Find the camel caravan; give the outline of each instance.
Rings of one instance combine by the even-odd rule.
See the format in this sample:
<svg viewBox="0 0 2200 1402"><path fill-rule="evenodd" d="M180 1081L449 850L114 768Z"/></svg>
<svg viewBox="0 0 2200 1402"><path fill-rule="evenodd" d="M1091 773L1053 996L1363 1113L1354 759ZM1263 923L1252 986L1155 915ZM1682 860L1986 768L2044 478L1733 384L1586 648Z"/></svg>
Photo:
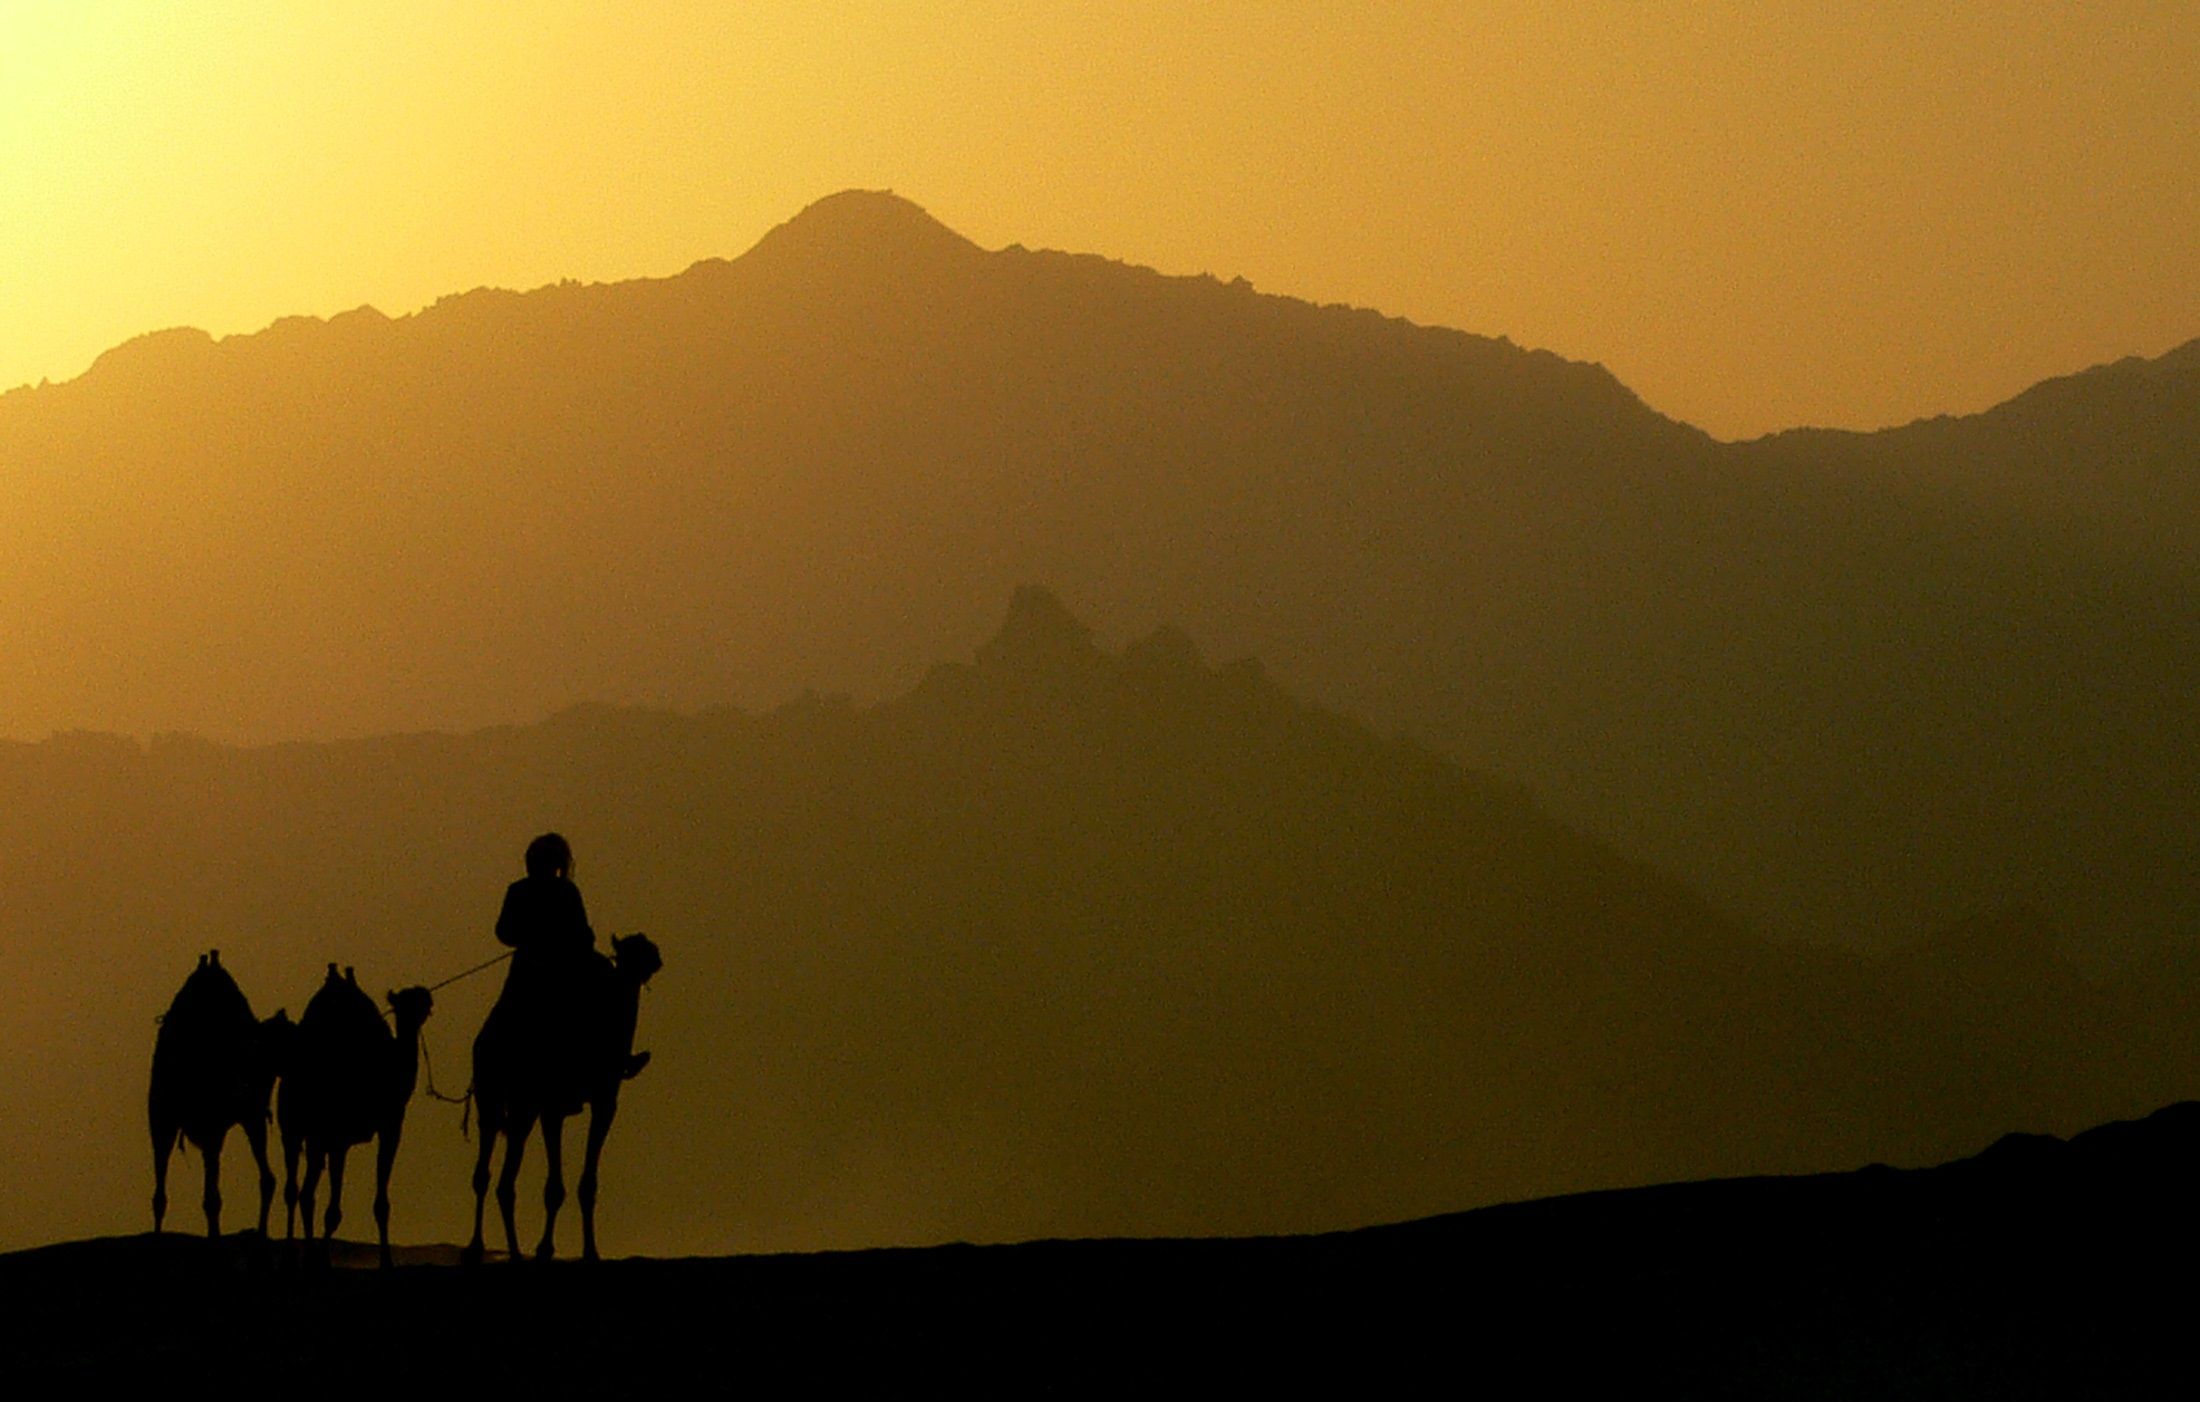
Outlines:
<svg viewBox="0 0 2200 1402"><path fill-rule="evenodd" d="M347 1154L372 1139L376 1147L375 1215L382 1266L391 1266L389 1188L409 1103L417 1087L422 1029L434 1008L431 987L409 987L386 994L382 1009L360 988L354 970L332 964L295 1024L283 1010L263 1020L212 950L201 957L157 1025L148 1106L154 1169L153 1232L164 1231L169 1156L184 1141L198 1149L203 1163L207 1236L220 1236L220 1155L230 1128L242 1128L258 1166L258 1232L267 1236L276 1180L268 1158L268 1122L276 1125L284 1160L285 1239L314 1243L316 1198L325 1175L329 1197L320 1228L323 1250L339 1226ZM539 1122L546 1159L545 1218L535 1257L552 1258L556 1220L565 1195L562 1154L564 1121L587 1109L588 1129L579 1183L584 1260L598 1259L594 1217L600 1157L617 1110L620 1087L647 1066L650 1055L633 1050L641 991L662 964L656 946L643 934L613 937L608 955L595 948L565 840L552 832L527 848L525 877L509 886L495 932L510 951L444 984L510 959L506 983L473 1044L470 1112L479 1118L473 1233L462 1259L477 1264L485 1254L483 1219L495 1146L506 1144L496 1192L508 1255L523 1260L515 1217L517 1182L525 1145Z"/></svg>

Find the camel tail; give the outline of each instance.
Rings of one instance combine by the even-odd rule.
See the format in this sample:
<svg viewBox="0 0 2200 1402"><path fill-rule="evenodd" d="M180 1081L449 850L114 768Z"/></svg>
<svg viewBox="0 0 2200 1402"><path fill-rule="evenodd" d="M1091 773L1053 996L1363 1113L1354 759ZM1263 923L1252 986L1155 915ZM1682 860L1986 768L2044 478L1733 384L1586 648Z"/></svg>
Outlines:
<svg viewBox="0 0 2200 1402"><path fill-rule="evenodd" d="M470 1124L474 1108L475 1094L474 1086L471 1082L462 1098L464 1105L461 1124L462 1138L470 1142Z"/></svg>

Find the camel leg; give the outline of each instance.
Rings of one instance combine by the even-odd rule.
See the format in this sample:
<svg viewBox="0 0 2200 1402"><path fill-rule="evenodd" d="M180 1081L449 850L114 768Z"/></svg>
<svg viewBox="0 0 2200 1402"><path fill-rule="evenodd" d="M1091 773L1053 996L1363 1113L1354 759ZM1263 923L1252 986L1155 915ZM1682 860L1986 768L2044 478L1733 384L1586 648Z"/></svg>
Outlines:
<svg viewBox="0 0 2200 1402"><path fill-rule="evenodd" d="M179 1132L175 1125L155 1122L151 1128L154 1161L155 1185L152 1201L155 1235L162 1233L167 1202L166 1181L170 1156Z"/></svg>
<svg viewBox="0 0 2200 1402"><path fill-rule="evenodd" d="M207 1221L209 1240L220 1237L219 1223L222 1201L220 1190L220 1160L228 1126L223 1126L215 1131L209 1140L200 1146L204 1171L204 1187L202 1202Z"/></svg>
<svg viewBox="0 0 2200 1402"><path fill-rule="evenodd" d="M578 1195L583 1227L583 1260L592 1262L598 1260L594 1216L597 1197L599 1165L601 1153L617 1111L616 1091L602 1097L591 1105L583 1168L578 1185Z"/></svg>
<svg viewBox="0 0 2200 1402"><path fill-rule="evenodd" d="M485 1255L483 1222L486 1199L490 1183L490 1165L497 1137L497 1129L484 1117L480 1130L481 1136L472 1182L474 1193L473 1236L462 1254L462 1262L469 1265L478 1264Z"/></svg>
<svg viewBox="0 0 2200 1402"><path fill-rule="evenodd" d="M309 1244L315 1239L314 1219L316 1196L327 1158L326 1150L316 1143L309 1142L305 1147L306 1169L302 1190L300 1194L301 1220L304 1239Z"/></svg>
<svg viewBox="0 0 2200 1402"><path fill-rule="evenodd" d="M379 1136L376 1169L377 1178L374 1211L378 1231L381 1268L388 1269L393 1264L388 1227L390 1208L388 1187L401 1138L402 1120L398 1119L387 1125Z"/></svg>
<svg viewBox="0 0 2200 1402"><path fill-rule="evenodd" d="M511 1113L506 1120L506 1151L496 1191L510 1259L516 1262L524 1259L518 1244L515 1217L517 1182L527 1138L533 1127L532 1118L519 1113Z"/></svg>
<svg viewBox="0 0 2200 1402"><path fill-rule="evenodd" d="M338 1226L342 1218L341 1205L344 1172L349 1146L339 1144L329 1152L329 1201L324 1220L323 1236L326 1242L332 1244Z"/></svg>
<svg viewBox="0 0 2200 1402"><path fill-rule="evenodd" d="M285 1165L284 1198L286 1206L286 1242L295 1238L297 1210L300 1196L298 1170L301 1145L297 1138L285 1132L281 1137ZM308 1236L310 1236L310 1204L308 1210Z"/></svg>
<svg viewBox="0 0 2200 1402"><path fill-rule="evenodd" d="M536 1250L536 1259L546 1261L554 1257L554 1231L557 1215L567 1194L562 1171L562 1132L565 1118L561 1115L545 1115L542 1120L544 1147L547 1162L544 1192L545 1221L542 1236Z"/></svg>
<svg viewBox="0 0 2200 1402"><path fill-rule="evenodd" d="M276 1182L268 1157L266 1124L264 1120L248 1120L243 1127L258 1170L259 1202L258 1231L263 1240L267 1238L269 1220Z"/></svg>

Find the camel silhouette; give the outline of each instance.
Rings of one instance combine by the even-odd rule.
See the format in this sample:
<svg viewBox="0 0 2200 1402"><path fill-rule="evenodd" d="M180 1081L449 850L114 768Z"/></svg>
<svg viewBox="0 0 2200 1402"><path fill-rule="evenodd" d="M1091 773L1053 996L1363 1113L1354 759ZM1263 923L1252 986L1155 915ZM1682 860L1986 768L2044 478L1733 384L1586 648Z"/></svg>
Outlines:
<svg viewBox="0 0 2200 1402"><path fill-rule="evenodd" d="M260 1194L259 1231L265 1236L275 1180L268 1163L266 1143L269 1095L290 1051L295 1030L283 1010L263 1022L255 1017L246 996L219 962L218 950L203 955L158 1023L147 1103L155 1181L152 1203L155 1234L162 1232L167 1202L166 1181L169 1156L181 1136L200 1149L204 1167L204 1205L208 1237L220 1236L219 1164L223 1143L231 1126L242 1126L258 1165Z"/></svg>
<svg viewBox="0 0 2200 1402"><path fill-rule="evenodd" d="M286 1240L293 1236L301 1205L305 1240L313 1241L315 1196L325 1167L330 1182L322 1236L331 1240L340 1222L345 1162L351 1147L377 1139L375 1215L383 1267L391 1266L388 1190L407 1107L415 1089L421 1028L432 1010L432 997L425 988L411 987L386 995L396 1024L394 1034L348 968L341 977L332 963L323 984L306 1006L297 1025L294 1051L276 1103L285 1161ZM301 1151L307 1160L302 1189L297 1171Z"/></svg>
<svg viewBox="0 0 2200 1402"><path fill-rule="evenodd" d="M545 1261L554 1255L554 1225L565 1195L562 1167L563 1121L586 1105L590 1112L584 1164L578 1185L583 1227L583 1259L598 1260L594 1218L601 1151L616 1114L620 1086L647 1065L648 1055L632 1053L641 990L662 965L656 945L642 934L613 938L611 958L592 950L577 956L558 984L551 1006L517 1006L501 997L474 1042L472 1095L480 1118L481 1137L473 1181L475 1196L474 1231L461 1259L477 1264L484 1255L483 1216L495 1143L501 1133L507 1145L496 1193L511 1259L522 1260L515 1222L516 1185L525 1145L535 1123L541 1121L547 1165L544 1193L545 1223L535 1256Z"/></svg>

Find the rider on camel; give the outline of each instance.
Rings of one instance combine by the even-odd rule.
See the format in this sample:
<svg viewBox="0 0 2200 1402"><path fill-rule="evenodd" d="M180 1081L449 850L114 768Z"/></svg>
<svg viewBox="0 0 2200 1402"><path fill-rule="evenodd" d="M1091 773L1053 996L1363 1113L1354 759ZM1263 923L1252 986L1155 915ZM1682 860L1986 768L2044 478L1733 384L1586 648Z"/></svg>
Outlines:
<svg viewBox="0 0 2200 1402"><path fill-rule="evenodd" d="M495 929L498 940L516 951L496 1009L521 1024L523 1036L541 1046L556 1046L559 1031L580 1023L590 956L601 962L580 892L572 880L573 858L569 842L553 831L533 839L524 855L526 875L508 886ZM631 1078L649 1061L647 1052L630 1057L625 1075Z"/></svg>

